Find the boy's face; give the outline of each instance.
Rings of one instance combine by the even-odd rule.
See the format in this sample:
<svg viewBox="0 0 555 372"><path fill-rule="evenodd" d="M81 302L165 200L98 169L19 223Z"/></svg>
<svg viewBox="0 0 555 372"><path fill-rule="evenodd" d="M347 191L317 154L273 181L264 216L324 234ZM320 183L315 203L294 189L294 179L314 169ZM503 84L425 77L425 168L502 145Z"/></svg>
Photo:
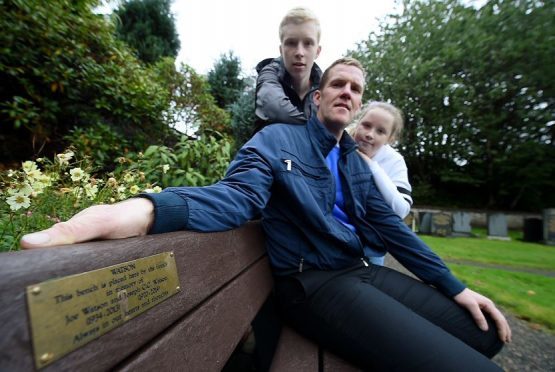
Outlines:
<svg viewBox="0 0 555 372"><path fill-rule="evenodd" d="M283 59L285 67L296 83L300 82L310 77L311 70L315 60L319 55L321 48L319 45L317 26L312 22L306 22L301 24L287 24L282 27L282 34L283 36L280 47L280 53Z"/></svg>
<svg viewBox="0 0 555 372"><path fill-rule="evenodd" d="M352 120L354 116L361 106L364 83L364 77L363 73L358 67L349 65L338 64L329 71L329 77L324 87L314 93L314 101L318 108L317 116L330 132L339 138L343 130Z"/></svg>

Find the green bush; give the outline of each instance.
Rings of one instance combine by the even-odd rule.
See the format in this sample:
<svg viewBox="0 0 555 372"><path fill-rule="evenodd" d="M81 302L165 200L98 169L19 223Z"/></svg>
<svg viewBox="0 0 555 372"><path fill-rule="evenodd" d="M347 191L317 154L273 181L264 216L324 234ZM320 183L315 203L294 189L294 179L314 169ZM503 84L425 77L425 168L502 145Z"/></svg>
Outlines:
<svg viewBox="0 0 555 372"><path fill-rule="evenodd" d="M71 130L69 134L64 139L75 148L76 152L90 158L94 169L112 170L115 166L113 159L117 158L119 154L125 153L130 146L130 144L122 134L117 132L115 129L107 125L99 123L99 124L85 128L77 127Z"/></svg>
<svg viewBox="0 0 555 372"><path fill-rule="evenodd" d="M151 145L145 152L130 156L126 160L131 165L123 165L143 174L147 183L158 183L161 187L180 186L203 186L217 182L223 177L231 159L232 140L228 137L215 132L198 140L191 140L184 135L174 147Z"/></svg>
<svg viewBox="0 0 555 372"><path fill-rule="evenodd" d="M100 2L95 0L62 0L52 1L30 0L0 0L0 29L0 79L3 83L0 88L0 140L3 144L0 148L0 156L6 159L25 159L44 149L51 153L64 147L62 139L71 128L81 128L102 123L115 127L128 138L133 138L133 145L139 149L164 137L168 128L163 115L169 106L169 94L150 69L141 64L133 55L125 44L114 37L114 26L108 18L93 13L92 9Z"/></svg>

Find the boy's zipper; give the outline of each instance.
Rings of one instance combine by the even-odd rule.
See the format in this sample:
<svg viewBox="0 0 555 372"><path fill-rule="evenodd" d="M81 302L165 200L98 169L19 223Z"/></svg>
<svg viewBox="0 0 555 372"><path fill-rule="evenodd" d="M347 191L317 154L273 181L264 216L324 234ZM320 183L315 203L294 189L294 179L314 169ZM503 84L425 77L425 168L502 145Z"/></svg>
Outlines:
<svg viewBox="0 0 555 372"><path fill-rule="evenodd" d="M299 273L302 273L303 271L303 267L304 259L302 256L299 263Z"/></svg>
<svg viewBox="0 0 555 372"><path fill-rule="evenodd" d="M369 265L368 264L362 256L361 259L361 260L364 266L368 267Z"/></svg>

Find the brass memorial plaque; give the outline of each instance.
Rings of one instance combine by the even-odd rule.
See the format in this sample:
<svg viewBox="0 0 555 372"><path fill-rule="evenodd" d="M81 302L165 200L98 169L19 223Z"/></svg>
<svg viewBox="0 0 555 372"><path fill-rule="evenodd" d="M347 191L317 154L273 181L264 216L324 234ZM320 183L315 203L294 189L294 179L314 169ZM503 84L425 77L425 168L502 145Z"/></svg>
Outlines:
<svg viewBox="0 0 555 372"><path fill-rule="evenodd" d="M178 275L173 252L167 252L87 272L46 281L27 287L27 296L36 368L41 368L140 314L180 291Z"/></svg>

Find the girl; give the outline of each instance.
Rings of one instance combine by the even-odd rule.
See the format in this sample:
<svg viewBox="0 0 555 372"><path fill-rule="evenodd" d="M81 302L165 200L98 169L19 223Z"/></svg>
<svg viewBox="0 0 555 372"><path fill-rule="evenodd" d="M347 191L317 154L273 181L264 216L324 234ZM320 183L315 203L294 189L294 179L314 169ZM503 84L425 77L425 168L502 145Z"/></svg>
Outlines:
<svg viewBox="0 0 555 372"><path fill-rule="evenodd" d="M377 186L387 204L391 206L394 212L402 218L406 217L410 211L412 203L411 193L412 189L408 179L407 167L403 157L389 145L398 139L403 128L403 116L401 111L390 103L384 102L371 101L364 106L357 120L347 130L358 144L360 155L366 160L373 175Z"/></svg>

